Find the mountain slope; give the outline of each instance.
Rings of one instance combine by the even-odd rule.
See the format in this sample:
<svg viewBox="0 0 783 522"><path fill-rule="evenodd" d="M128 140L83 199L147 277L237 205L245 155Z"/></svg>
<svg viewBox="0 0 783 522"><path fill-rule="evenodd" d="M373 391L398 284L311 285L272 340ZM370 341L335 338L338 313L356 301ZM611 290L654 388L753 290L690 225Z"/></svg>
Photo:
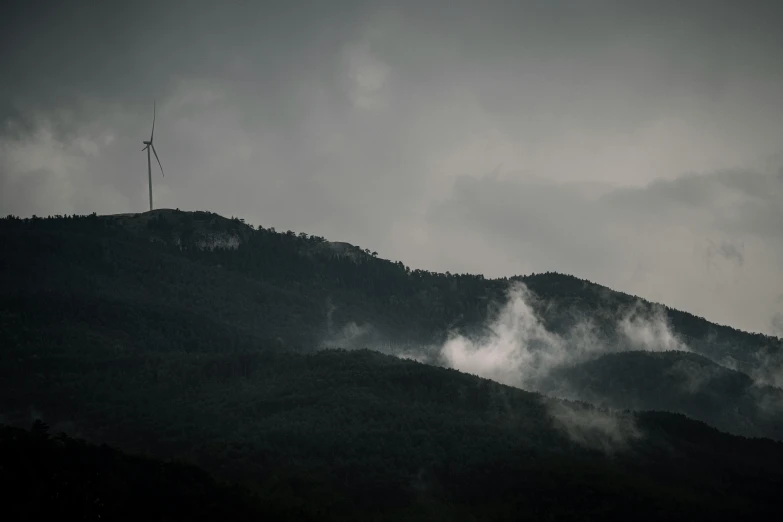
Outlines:
<svg viewBox="0 0 783 522"><path fill-rule="evenodd" d="M333 328L338 329L351 322L368 322L388 341L441 342L450 329L481 328L488 315L488 304L504 301L509 281L522 281L539 299L537 311L550 331L562 333L585 316L596 322L598 329L610 335L616 328L616 318L634 307L651 308L652 303L570 276L552 273L496 279L467 274L443 274L407 268L401 263L380 259L350 245L331 243L319 237L262 229L254 230L237 219L230 220L205 212L156 211L133 215L25 220L0 219L3 247L13 254L2 260L4 272L35 273L25 286L51 274L53 267L73 271L76 262L86 273L79 283L94 286L92 276L104 275L112 286L121 275L131 288L140 287L158 301L184 278L177 279L174 266L182 264L182 270L213 268L198 275L216 284L208 292L229 288L232 296L244 285L266 283L317 304L318 310L303 310L309 329L314 319L326 326L330 308ZM674 332L693 350L717 361L731 357L748 374L763 357L775 359L781 351L781 339L738 331L683 312L661 307ZM272 290L268 286L261 291L243 293L240 297L264 295ZM188 289L179 289L184 303L190 308ZM241 308L248 309L252 304L245 302ZM169 286L165 291L158 289L160 285ZM221 302L221 309L231 304Z"/></svg>
<svg viewBox="0 0 783 522"><path fill-rule="evenodd" d="M363 350L320 350L326 346L371 347L398 354L408 353L442 363L442 346L457 333L480 340L491 334L496 305L506 300L510 280L415 271L348 245L333 247L323 239L249 228L238 220L168 211L138 215L0 221L0 322L0 421L26 427L37 417L68 433L131 451L189 459L222 476L244 481L261 493L284 489L295 504L319 506L341 520L384 514L390 519L509 520L522 515L605 520L607 516L658 519L665 514L694 520L770 514L781 484L783 455L780 443L731 437L679 415L615 413L557 401L463 373ZM656 369L657 360L611 359L602 350L627 350L619 324L635 324L625 311L649 305L570 276L544 274L521 278L536 297L529 301L544 328L568 341L572 328L589 318L596 352L578 364L597 364L612 376L636 366L659 373L694 356L676 352ZM711 337L752 361L757 353L773 353L780 341L731 331L724 342L721 328L687 316L679 336L709 353ZM730 373L724 393L740 393L745 378ZM644 398L656 392L622 383Z"/></svg>
<svg viewBox="0 0 783 522"><path fill-rule="evenodd" d="M579 364L562 367L551 373L541 388L546 393L560 397L583 400L599 406L618 409L659 410L681 413L708 423L724 431L745 436L768 436L783 440L783 389L758 384L745 374L725 368L702 356L693 353L663 352L626 352L609 354Z"/></svg>
<svg viewBox="0 0 783 522"><path fill-rule="evenodd" d="M783 383L783 343L781 339L756 333L745 332L728 326L711 323L705 319L686 312L677 310L567 275L548 273L515 278L524 282L529 289L552 307L541 314L544 321L552 330L562 332L575 323L587 317L595 320L598 327L611 336L616 327L617 319L630 312L641 311L660 313L668 328L691 350L727 367L755 375L769 383Z"/></svg>
<svg viewBox="0 0 783 522"><path fill-rule="evenodd" d="M379 259L355 247L330 243L323 238L253 229L237 219L230 220L205 212L156 211L132 215L22 220L0 219L0 245L7 254L0 261L0 299L13 303L8 310L37 308L41 313L25 315L29 321L57 315L40 303L74 300L84 304L65 308L67 314L87 314L98 322L131 321L123 327L143 334L135 342L146 342L146 331L157 348L165 350L172 337L161 334L157 325L191 323L186 329L176 326L178 343L190 343L193 350L213 350L224 344L273 343L302 351L326 347L370 347L391 353L413 353L420 359L438 362L440 347L456 332L475 339L488 336L488 324L514 281L524 282L530 292L530 307L547 331L565 338L590 334L595 353L644 349L656 351L685 348L767 384L783 382L781 339L740 332L569 276L550 273L491 280L479 276L431 273ZM200 325L214 324L229 327L217 335L221 342L199 331ZM640 330L642 344L626 335L627 328ZM128 306L137 307L142 318L128 312Z"/></svg>

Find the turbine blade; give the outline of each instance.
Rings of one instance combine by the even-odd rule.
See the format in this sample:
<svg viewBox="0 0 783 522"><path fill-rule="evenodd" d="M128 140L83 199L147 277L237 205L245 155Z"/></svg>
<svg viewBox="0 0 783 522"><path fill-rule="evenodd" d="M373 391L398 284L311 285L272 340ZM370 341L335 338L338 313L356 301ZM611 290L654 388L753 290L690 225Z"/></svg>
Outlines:
<svg viewBox="0 0 783 522"><path fill-rule="evenodd" d="M155 119L156 111L155 106L155 102L154 100L153 109L153 119L151 136L150 141L151 142L153 141L154 133Z"/></svg>
<svg viewBox="0 0 783 522"><path fill-rule="evenodd" d="M162 175L165 177L165 175L163 172L162 166L160 160L158 156L155 148L154 145L151 144L152 150L159 164L159 166L161 170Z"/></svg>
<svg viewBox="0 0 783 522"><path fill-rule="evenodd" d="M150 146L146 146L141 150L143 151L148 150L146 149Z"/></svg>

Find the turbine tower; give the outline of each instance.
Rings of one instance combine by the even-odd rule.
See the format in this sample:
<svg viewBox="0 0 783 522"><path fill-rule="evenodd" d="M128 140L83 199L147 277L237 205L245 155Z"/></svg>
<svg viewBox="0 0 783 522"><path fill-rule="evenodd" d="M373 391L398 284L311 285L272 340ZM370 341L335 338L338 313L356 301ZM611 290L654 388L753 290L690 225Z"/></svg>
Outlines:
<svg viewBox="0 0 783 522"><path fill-rule="evenodd" d="M150 148L155 156L161 170L161 174L165 177L160 160L155 149L153 142L154 136L155 114L155 101L153 107L153 117L151 137L149 141L143 141L144 147L142 151L146 150L148 159L148 171L149 193L149 197L150 211L153 210L153 198L151 174L151 161Z"/></svg>

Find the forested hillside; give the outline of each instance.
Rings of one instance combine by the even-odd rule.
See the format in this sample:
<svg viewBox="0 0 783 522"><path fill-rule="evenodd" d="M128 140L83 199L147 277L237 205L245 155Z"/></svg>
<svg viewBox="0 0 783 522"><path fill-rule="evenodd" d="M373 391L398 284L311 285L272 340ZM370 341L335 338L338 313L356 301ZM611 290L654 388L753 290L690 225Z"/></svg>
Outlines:
<svg viewBox="0 0 783 522"><path fill-rule="evenodd" d="M272 504L264 505L247 490L219 483L202 470L190 465L126 455L105 445L97 446L73 439L63 434L51 434L46 423L36 421L30 431L0 425L0 487L3 493L3 516L5 520L32 521L52 519L89 520L211 521L216 520L257 520L267 515L277 515Z"/></svg>
<svg viewBox="0 0 783 522"><path fill-rule="evenodd" d="M561 397L582 400L604 407L620 409L672 411L685 414L704 421L726 432L749 436L768 436L779 440L783 439L783 390L767 385L759 384L743 373L723 367L700 355L681 352L644 352L635 351L604 355L577 365L561 367L551 373L541 387L546 393Z"/></svg>
<svg viewBox="0 0 783 522"><path fill-rule="evenodd" d="M349 322L369 322L388 342L440 342L450 329L479 327L487 317L488 305L502 301L510 280L522 281L546 306L540 310L542 320L552 331L563 331L586 313L610 334L613 319L626 308L645 301L572 276L550 273L487 280L481 275L440 273L406 267L400 262L387 261L357 247L346 248L320 237L251 227L235 217L231 220L209 213L159 210L142 214L111 216L82 216L24 219L10 217L0 221L3 244L8 255L2 260L4 272L10 279L5 295L29 291L31 282L40 288L49 280L95 293L120 284L130 287L115 290L136 293L132 296L215 313L219 311L247 327L249 309L264 311L263 317L255 316L265 332L288 316L289 324L306 317L308 335L317 340L324 331L314 332L313 318L322 326L341 326ZM777 357L781 348L781 340L713 324L700 317L663 307L674 331L698 351L712 351L715 358L732 356L742 364L752 365L754 354ZM284 339L310 349L313 342L297 338L298 326L284 332ZM204 278L205 289L199 285L200 299L190 299L194 290L185 284L193 278Z"/></svg>
<svg viewBox="0 0 783 522"><path fill-rule="evenodd" d="M633 353L639 341L617 326L638 325L626 310L646 309L652 305L574 277L548 274L492 280L480 276L431 273L378 258L374 253L302 234L259 229L212 214L159 211L137 215L0 220L0 422L25 427L40 418L58 432L154 457L187 459L222 478L243 482L253 493L253 506L297 519L361 519L514 520L521 516L607 520L612 518L714 520L772 513L783 478L783 447L777 442L730 436L678 414L601 411L589 406L562 402L448 368L443 346L458 335L480 344L497 334L493 324L515 281L524 282L537 329L570 360L574 328L589 322L591 346L570 364L552 367L536 377L534 390L558 374L602 404L611 393L638 398L640 407L673 410L717 424L727 418L719 400L700 396L690 402L673 392L649 407L665 385L656 377L681 364L717 365L728 356L747 365L748 374L715 372L722 394L749 393L766 378L759 361L775 361L781 341L710 324L690 315L664 308L664 324L689 352ZM758 423L751 435L780 429L774 424ZM728 408L745 408L740 395ZM430 365L387 354L410 355Z"/></svg>

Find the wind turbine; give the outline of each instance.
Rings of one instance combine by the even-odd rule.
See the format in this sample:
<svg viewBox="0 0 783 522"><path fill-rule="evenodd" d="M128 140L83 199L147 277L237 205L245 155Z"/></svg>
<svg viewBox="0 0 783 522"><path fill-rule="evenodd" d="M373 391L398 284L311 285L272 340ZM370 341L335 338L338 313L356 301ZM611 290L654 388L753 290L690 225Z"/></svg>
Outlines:
<svg viewBox="0 0 783 522"><path fill-rule="evenodd" d="M153 119L151 136L149 141L143 141L144 147L142 151L146 150L148 158L148 171L149 193L149 197L150 211L153 210L153 195L152 191L151 168L151 161L150 148L155 156L161 170L161 174L165 177L160 160L155 149L153 142L154 136L155 114L155 101L153 107Z"/></svg>

